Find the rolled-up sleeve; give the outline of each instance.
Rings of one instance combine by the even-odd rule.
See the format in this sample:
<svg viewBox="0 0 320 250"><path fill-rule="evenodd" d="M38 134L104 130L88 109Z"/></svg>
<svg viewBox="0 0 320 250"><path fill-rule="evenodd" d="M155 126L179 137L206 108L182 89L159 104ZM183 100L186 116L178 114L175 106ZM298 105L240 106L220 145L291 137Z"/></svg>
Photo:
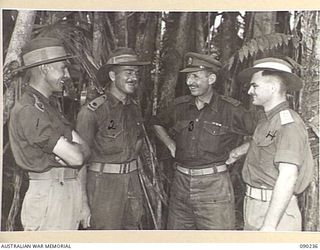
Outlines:
<svg viewBox="0 0 320 250"><path fill-rule="evenodd" d="M77 118L76 129L79 134L86 142L90 147L93 145L93 141L95 133L96 121L95 117L96 115L93 111L89 110L86 106L83 106L78 114Z"/></svg>
<svg viewBox="0 0 320 250"><path fill-rule="evenodd" d="M303 132L299 125L293 122L294 123L283 125L279 131L278 131L276 143L277 150L275 156L274 161L278 166L278 163L288 163L296 165L299 167L301 166L304 160L305 155L302 153L308 145L306 145L307 142L306 137Z"/></svg>

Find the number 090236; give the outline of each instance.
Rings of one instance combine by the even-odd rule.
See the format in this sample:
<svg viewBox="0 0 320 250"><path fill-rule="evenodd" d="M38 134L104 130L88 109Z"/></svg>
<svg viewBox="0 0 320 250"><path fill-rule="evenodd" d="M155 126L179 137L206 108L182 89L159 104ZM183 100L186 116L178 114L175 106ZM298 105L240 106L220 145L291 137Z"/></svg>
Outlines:
<svg viewBox="0 0 320 250"><path fill-rule="evenodd" d="M303 243L305 244L301 244L298 246L302 249L318 249L318 244L309 244Z"/></svg>

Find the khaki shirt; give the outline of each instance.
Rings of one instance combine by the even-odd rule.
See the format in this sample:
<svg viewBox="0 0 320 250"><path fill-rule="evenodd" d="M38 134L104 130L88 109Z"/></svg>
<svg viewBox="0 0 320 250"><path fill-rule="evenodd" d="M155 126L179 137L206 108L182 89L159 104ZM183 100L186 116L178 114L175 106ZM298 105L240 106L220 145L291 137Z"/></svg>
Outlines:
<svg viewBox="0 0 320 250"><path fill-rule="evenodd" d="M314 166L306 128L302 120L296 112L290 109L288 102L283 102L275 107L264 116L259 122L255 131L244 165L242 173L244 181L248 184L254 187L259 188L273 189L279 174L278 167L280 163L287 163L296 165L299 171L298 178L296 182L294 193L301 193L308 185L312 179Z"/></svg>
<svg viewBox="0 0 320 250"><path fill-rule="evenodd" d="M176 155L175 159L186 167L193 168L201 168L201 165L213 163L219 163L223 164L228 159L229 153L233 148L237 146L239 136L248 135L252 135L255 127L255 114L245 109L240 102L229 97L219 95L218 93L214 92L209 103L204 106L201 110L198 110L195 103L195 97L191 96L183 96L176 99L175 104L175 110L170 115L170 120L167 125L161 122L160 116L154 123L170 128L170 133L173 137L176 143Z"/></svg>
<svg viewBox="0 0 320 250"><path fill-rule="evenodd" d="M9 125L9 134L10 144L16 163L23 169L34 172L45 172L55 166L62 166L55 161L55 156L52 152L57 142L62 135L70 141L72 140L72 129L71 125L63 115L50 100L32 87L27 87L21 99L17 102L12 110Z"/></svg>
<svg viewBox="0 0 320 250"><path fill-rule="evenodd" d="M88 162L111 163L121 163L128 162L137 158L137 150L136 146L138 141L143 137L142 122L142 116L139 107L130 97L125 105L108 91L105 95L105 100L101 103L94 110L90 109L90 104L82 107L77 118L77 130L83 139L87 142L91 149L91 156ZM95 102L96 99L92 101Z"/></svg>

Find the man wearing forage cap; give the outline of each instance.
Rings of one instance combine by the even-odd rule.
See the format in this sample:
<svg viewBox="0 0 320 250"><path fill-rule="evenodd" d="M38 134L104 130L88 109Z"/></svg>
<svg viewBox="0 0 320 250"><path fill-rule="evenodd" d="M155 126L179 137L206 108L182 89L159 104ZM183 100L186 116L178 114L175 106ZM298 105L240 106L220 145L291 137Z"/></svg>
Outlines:
<svg viewBox="0 0 320 250"><path fill-rule="evenodd" d="M99 96L87 105L83 106L78 115L77 122L77 129L89 145L92 151L88 166L87 185L89 203L92 215L91 220L91 227L98 230L139 229L139 225L143 209L141 188L138 176L137 165L137 159L144 135L142 127L142 117L139 106L132 97L139 85L138 72L140 66L150 64L139 60L133 49L120 47L113 51L108 58L107 63L100 68L97 74L97 78L102 82L112 80L104 95Z"/></svg>
<svg viewBox="0 0 320 250"><path fill-rule="evenodd" d="M172 184L169 204L168 229L189 230L230 230L235 229L235 211L233 187L227 167L225 163L231 149L235 147L240 135L251 135L254 130L254 124L251 114L243 108L240 102L229 97L219 95L213 88L222 64L211 56L190 52L185 55L186 67L180 72L187 73L186 83L192 95L178 97L175 101L174 112L170 113L170 121L166 124L158 118L153 122L157 135L170 151L175 160L175 172ZM164 128L170 128L169 135Z"/></svg>
<svg viewBox="0 0 320 250"><path fill-rule="evenodd" d="M89 148L73 128L63 115L49 99L53 92L62 92L64 81L69 75L65 60L73 56L67 55L61 42L54 38L43 37L30 40L22 50L22 57L24 64L19 70L28 70L30 74L29 84L20 100L15 105L11 113L9 128L10 144L16 163L22 168L28 172L29 180L29 186L22 205L21 218L23 227L25 231L44 230L77 230L80 222L86 228L90 213L87 201L85 186L82 182L82 173L79 169L89 154Z"/></svg>
<svg viewBox="0 0 320 250"><path fill-rule="evenodd" d="M304 191L313 178L313 160L309 144L307 131L302 120L296 112L289 108L286 96L286 91L298 91L302 86L302 80L292 72L292 66L286 59L274 58L264 58L254 62L254 66L241 72L238 77L240 81L250 83L248 94L252 96L254 105L263 106L265 114L259 121L251 142L233 150L230 154L229 162L233 162L248 151L242 173L246 186L246 195L244 203L245 230L277 231L301 231L301 218L296 195Z"/></svg>

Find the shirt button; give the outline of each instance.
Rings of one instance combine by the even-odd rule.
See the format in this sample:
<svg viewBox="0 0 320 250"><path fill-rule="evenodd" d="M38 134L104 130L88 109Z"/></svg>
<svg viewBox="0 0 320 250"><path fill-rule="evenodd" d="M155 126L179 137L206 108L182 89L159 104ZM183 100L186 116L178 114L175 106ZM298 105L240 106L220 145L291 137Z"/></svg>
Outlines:
<svg viewBox="0 0 320 250"><path fill-rule="evenodd" d="M198 118L194 121L198 122L200 120Z"/></svg>
<svg viewBox="0 0 320 250"><path fill-rule="evenodd" d="M194 137L193 135L192 140L195 140L195 136Z"/></svg>

